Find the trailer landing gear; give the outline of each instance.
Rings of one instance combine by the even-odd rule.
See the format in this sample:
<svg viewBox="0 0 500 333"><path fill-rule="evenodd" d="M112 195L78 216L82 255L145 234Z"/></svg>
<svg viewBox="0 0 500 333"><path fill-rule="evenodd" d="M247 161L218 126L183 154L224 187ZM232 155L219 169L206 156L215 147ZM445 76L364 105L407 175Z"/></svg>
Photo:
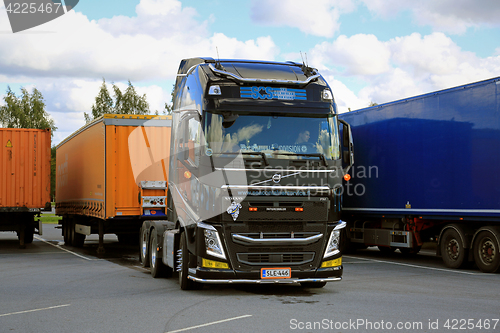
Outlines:
<svg viewBox="0 0 500 333"><path fill-rule="evenodd" d="M99 244L97 249L97 253L98 255L102 255L105 254L104 243L104 222L105 221L101 220L99 222Z"/></svg>

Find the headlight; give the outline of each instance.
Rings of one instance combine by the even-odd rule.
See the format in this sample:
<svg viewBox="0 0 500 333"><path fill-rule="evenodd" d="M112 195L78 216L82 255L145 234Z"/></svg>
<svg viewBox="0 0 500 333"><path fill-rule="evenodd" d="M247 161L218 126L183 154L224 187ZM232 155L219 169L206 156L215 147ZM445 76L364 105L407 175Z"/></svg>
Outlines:
<svg viewBox="0 0 500 333"><path fill-rule="evenodd" d="M204 230L205 242L206 250L207 254L214 256L219 258L226 259L226 257L217 231L215 230L210 230L206 229Z"/></svg>
<svg viewBox="0 0 500 333"><path fill-rule="evenodd" d="M331 101L333 100L333 96L332 92L328 89L324 89L322 92L322 100L327 101Z"/></svg>
<svg viewBox="0 0 500 333"><path fill-rule="evenodd" d="M342 221L340 221L331 233L327 246L326 250L324 254L324 258L326 258L334 255L339 253L340 251L339 247L340 245L340 233L341 229L345 227L346 223Z"/></svg>

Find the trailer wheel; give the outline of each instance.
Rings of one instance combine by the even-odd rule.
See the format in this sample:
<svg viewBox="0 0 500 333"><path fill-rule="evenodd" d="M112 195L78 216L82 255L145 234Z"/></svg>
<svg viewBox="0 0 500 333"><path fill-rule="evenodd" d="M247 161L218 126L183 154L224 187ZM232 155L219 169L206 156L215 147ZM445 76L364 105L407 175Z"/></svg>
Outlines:
<svg viewBox="0 0 500 333"><path fill-rule="evenodd" d="M474 259L476 264L481 271L487 273L492 273L496 272L500 270L500 249L498 241L498 233L494 233L489 230L484 230L479 233L474 243Z"/></svg>
<svg viewBox="0 0 500 333"><path fill-rule="evenodd" d="M86 235L78 233L75 231L75 227L76 223L74 219L73 219L70 224L71 230L70 228L71 232L72 245L75 247L79 247L79 248L83 247L86 236Z"/></svg>
<svg viewBox="0 0 500 333"><path fill-rule="evenodd" d="M149 248L148 247L149 243L148 230L145 228L141 228L140 241L140 261L142 265L142 267L148 267L150 266L149 261L149 251L148 253Z"/></svg>
<svg viewBox="0 0 500 333"><path fill-rule="evenodd" d="M463 239L457 230L450 228L445 231L440 242L440 248L443 261L446 267L453 268L459 268L463 267L466 262L467 254L467 250L463 243Z"/></svg>
<svg viewBox="0 0 500 333"><path fill-rule="evenodd" d="M180 236L180 252L178 252L178 260L180 267L178 267L178 275L180 287L183 290L190 290L197 289L201 288L201 284L195 282L189 279L188 280L189 257L189 252L187 248L186 237L185 233L183 231Z"/></svg>
<svg viewBox="0 0 500 333"><path fill-rule="evenodd" d="M155 230L152 230L150 238L150 251L149 262L152 278L168 277L172 277L172 269L163 264L161 259L158 254L158 245L157 234Z"/></svg>
<svg viewBox="0 0 500 333"><path fill-rule="evenodd" d="M64 217L63 226L63 234L64 242L66 246L72 246L71 229L71 219L65 218Z"/></svg>
<svg viewBox="0 0 500 333"><path fill-rule="evenodd" d="M301 282L301 286L305 288L323 288L326 284L326 282Z"/></svg>
<svg viewBox="0 0 500 333"><path fill-rule="evenodd" d="M30 244L33 242L34 236L34 229L33 225L30 225L25 227L24 238L24 243L26 244Z"/></svg>

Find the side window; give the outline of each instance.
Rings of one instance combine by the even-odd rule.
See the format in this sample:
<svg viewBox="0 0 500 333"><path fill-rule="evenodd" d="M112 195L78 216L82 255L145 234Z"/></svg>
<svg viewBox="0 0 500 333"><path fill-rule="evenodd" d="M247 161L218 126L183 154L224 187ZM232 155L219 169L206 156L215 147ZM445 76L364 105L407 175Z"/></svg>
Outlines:
<svg viewBox="0 0 500 333"><path fill-rule="evenodd" d="M192 117L187 122L187 140L189 152L188 160L193 166L198 167L200 162L201 148L201 137L202 133L201 128L201 124L198 119L198 117Z"/></svg>

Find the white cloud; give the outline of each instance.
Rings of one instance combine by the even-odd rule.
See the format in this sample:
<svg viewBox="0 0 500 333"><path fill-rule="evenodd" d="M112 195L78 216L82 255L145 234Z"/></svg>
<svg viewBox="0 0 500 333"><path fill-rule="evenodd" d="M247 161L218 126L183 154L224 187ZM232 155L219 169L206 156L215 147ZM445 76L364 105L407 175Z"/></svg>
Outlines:
<svg viewBox="0 0 500 333"><path fill-rule="evenodd" d="M326 62L332 65L338 66L342 66L346 75L376 75L388 71L390 67L389 61L390 59L390 51L384 43L378 40L376 36L372 35L359 34L351 37L341 36L331 43L327 42L317 45L313 50L314 58L318 52L321 56L322 62Z"/></svg>
<svg viewBox="0 0 500 333"><path fill-rule="evenodd" d="M462 34L469 28L483 26L491 27L500 25L498 18L500 15L500 2L497 0L482 0L478 1L462 0L435 0L431 1L425 0L362 0L367 7L373 12L383 17L390 17L395 15L399 12L405 10L411 11L416 22L421 25L431 25L435 31L440 31L455 34Z"/></svg>
<svg viewBox="0 0 500 333"><path fill-rule="evenodd" d="M225 50L224 56L257 57L263 59L273 59L278 50L270 37L262 37L255 40L241 41L217 33L208 38L205 23L196 23L196 11L191 8L181 8L181 3L176 0L142 0L137 7L138 17L127 17L121 16L90 22L87 17L80 13L72 11L57 19L23 33L0 35L0 72L12 76L23 75L27 76L84 77L93 79L105 77L107 80L126 81L173 79L181 59L198 56L216 56L216 47ZM0 12L0 30L9 30L7 16L5 10Z"/></svg>
<svg viewBox="0 0 500 333"><path fill-rule="evenodd" d="M47 102L47 111L53 115L58 128L53 141L57 142L83 125L83 112L89 113L104 77L108 83L114 82L125 90L125 81L130 80L140 94L146 93L151 111L162 111L165 102L169 102L172 85L181 59L199 56L216 56L216 47L224 58L249 58L273 60L279 51L270 36L243 41L217 33L210 36L206 27L208 23L196 21L198 15L195 9L183 6L178 0L141 0L136 9L137 17L116 16L110 19L90 20L82 13L71 11L57 19L35 28L15 34L0 34L0 81L9 84L30 82L42 92ZM0 31L11 31L5 7L0 8ZM140 84L146 81L156 84Z"/></svg>
<svg viewBox="0 0 500 333"><path fill-rule="evenodd" d="M179 40L184 40L187 38L204 38L208 37L207 22L200 23L195 19L198 15L196 9L189 7L182 7L181 1L172 0L168 1L162 0L142 0L136 7L137 17L116 16L110 19L106 18L98 20L99 27L115 36L126 35L146 35L151 36L157 39L164 38L175 38Z"/></svg>
<svg viewBox="0 0 500 333"><path fill-rule="evenodd" d="M333 91L341 111L343 106L353 109L368 106L369 102L383 103L428 92L439 90L490 78L500 75L500 55L486 58L479 58L474 53L462 51L451 39L442 33L436 33L424 36L415 33L408 36L398 37L384 42L378 40L374 35L356 35L351 37L341 36L331 43L325 42L318 45L308 53L310 58L319 69L327 73L332 73L329 82L340 76L346 78L353 77L366 82L366 86L358 91L356 98L340 85L335 85L339 92Z"/></svg>
<svg viewBox="0 0 500 333"><path fill-rule="evenodd" d="M353 11L356 7L351 0L317 0L307 3L302 0L252 0L251 17L256 23L273 26L287 26L297 28L303 32L312 35L330 38L339 30L340 24L339 19L341 14Z"/></svg>

